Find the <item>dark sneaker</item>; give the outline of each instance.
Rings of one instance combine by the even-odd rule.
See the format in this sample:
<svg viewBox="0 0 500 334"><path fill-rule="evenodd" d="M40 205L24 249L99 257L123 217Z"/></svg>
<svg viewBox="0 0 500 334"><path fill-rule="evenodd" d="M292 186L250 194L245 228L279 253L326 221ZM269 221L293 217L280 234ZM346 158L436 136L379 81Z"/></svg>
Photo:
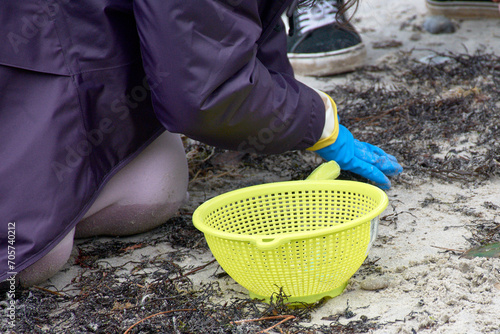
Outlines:
<svg viewBox="0 0 500 334"><path fill-rule="evenodd" d="M311 76L327 76L352 71L363 66L366 56L366 49L359 35L355 30L353 26L345 22L343 17L337 18L338 8L343 5L341 0L317 0L312 7L299 8L294 12L293 19L294 31L293 35L288 37L288 56L296 74Z"/></svg>
<svg viewBox="0 0 500 334"><path fill-rule="evenodd" d="M493 2L492 0L488 1L482 0L456 1L458 0L426 0L427 7L430 13L434 15L442 15L450 17L473 18L488 18L486 17L495 18L500 18L499 3Z"/></svg>

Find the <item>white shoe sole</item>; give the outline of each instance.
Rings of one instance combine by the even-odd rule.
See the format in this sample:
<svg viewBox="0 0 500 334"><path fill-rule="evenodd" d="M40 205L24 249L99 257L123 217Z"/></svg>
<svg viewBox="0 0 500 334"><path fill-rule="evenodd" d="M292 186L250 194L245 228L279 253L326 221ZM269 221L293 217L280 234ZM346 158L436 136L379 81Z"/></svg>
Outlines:
<svg viewBox="0 0 500 334"><path fill-rule="evenodd" d="M500 18L499 3L487 2L482 3L473 1L457 1L445 2L441 1L427 0L426 3L429 12L434 15L443 15L448 17L465 18Z"/></svg>
<svg viewBox="0 0 500 334"><path fill-rule="evenodd" d="M344 73L353 71L363 66L366 58L366 49L363 43L349 48L336 51L319 53L310 53L306 54L296 53L288 53L288 57L295 73L304 76L326 76Z"/></svg>

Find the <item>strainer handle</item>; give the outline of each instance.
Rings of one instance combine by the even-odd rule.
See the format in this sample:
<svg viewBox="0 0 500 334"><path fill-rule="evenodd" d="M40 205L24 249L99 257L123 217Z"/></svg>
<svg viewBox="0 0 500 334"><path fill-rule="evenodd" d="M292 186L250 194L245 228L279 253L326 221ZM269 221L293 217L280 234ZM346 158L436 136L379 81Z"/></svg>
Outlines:
<svg viewBox="0 0 500 334"><path fill-rule="evenodd" d="M279 236L277 237L268 237L258 238L255 240L255 244L258 249L263 251L275 249L286 242L288 242L290 238L288 237Z"/></svg>
<svg viewBox="0 0 500 334"><path fill-rule="evenodd" d="M323 163L316 168L306 179L307 180L333 180L337 178L340 174L341 168L340 170L340 166L333 160L328 162Z"/></svg>

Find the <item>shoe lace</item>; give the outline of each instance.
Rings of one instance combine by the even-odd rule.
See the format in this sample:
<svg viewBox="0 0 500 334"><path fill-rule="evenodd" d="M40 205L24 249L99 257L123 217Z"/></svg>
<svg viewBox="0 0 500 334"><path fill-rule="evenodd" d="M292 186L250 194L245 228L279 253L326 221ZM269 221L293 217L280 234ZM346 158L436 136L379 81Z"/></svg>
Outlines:
<svg viewBox="0 0 500 334"><path fill-rule="evenodd" d="M312 7L302 8L297 9L297 29L300 34L305 34L310 31L314 30L333 23L337 22L338 5L338 1L334 0L317 0Z"/></svg>

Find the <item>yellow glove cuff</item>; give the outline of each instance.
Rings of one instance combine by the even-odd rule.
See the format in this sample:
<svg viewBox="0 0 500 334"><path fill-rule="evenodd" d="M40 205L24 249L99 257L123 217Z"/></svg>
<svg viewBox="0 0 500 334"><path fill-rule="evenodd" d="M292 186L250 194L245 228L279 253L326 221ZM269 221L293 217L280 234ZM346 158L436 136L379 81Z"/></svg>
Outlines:
<svg viewBox="0 0 500 334"><path fill-rule="evenodd" d="M325 123L334 121L334 127L332 133L326 137L320 139L316 144L306 150L315 151L321 149L330 145L334 143L338 136L339 130L339 126L337 112L337 108L335 103L333 99L328 95L320 91L320 95L329 97L325 103L325 108L326 114Z"/></svg>

